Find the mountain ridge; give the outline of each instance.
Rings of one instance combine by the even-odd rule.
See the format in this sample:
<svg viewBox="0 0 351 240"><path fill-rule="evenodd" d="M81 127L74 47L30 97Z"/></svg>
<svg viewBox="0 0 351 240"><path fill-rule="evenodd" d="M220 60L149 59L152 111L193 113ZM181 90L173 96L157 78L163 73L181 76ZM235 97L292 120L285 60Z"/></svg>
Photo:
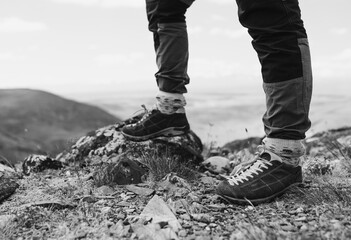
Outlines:
<svg viewBox="0 0 351 240"><path fill-rule="evenodd" d="M78 138L90 131L100 127L120 121L120 119L100 108L89 104L82 103L64 98L54 94L40 90L26 89L0 89L0 155L12 162L20 161L30 154L36 153L54 155L62 151Z"/></svg>

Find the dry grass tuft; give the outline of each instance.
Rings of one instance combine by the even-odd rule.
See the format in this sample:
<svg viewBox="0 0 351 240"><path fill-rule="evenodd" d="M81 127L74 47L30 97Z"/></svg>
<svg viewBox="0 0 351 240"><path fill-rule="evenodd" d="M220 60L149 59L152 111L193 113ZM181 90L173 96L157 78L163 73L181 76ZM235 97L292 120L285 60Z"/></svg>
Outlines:
<svg viewBox="0 0 351 240"><path fill-rule="evenodd" d="M193 167L191 162L186 162L177 155L172 155L168 149L162 150L162 154L156 148L154 152L142 154L141 161L145 164L149 171L148 180L151 181L158 181L165 177L168 174L172 172L176 174L181 177L189 180L195 177L194 165Z"/></svg>

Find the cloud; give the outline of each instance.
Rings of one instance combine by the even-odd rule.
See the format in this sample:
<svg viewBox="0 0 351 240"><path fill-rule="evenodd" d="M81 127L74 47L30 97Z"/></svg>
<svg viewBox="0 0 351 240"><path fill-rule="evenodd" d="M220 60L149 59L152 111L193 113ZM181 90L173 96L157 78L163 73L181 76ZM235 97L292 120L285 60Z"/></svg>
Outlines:
<svg viewBox="0 0 351 240"><path fill-rule="evenodd" d="M87 6L92 6L97 4L101 1L97 0L51 0L54 2L68 4L73 4Z"/></svg>
<svg viewBox="0 0 351 240"><path fill-rule="evenodd" d="M12 60L14 56L12 53L0 53L0 61L5 61Z"/></svg>
<svg viewBox="0 0 351 240"><path fill-rule="evenodd" d="M348 32L349 34L349 29L344 27L339 27L341 28L334 28L330 30L331 33L337 35L342 36L347 34Z"/></svg>
<svg viewBox="0 0 351 240"><path fill-rule="evenodd" d="M214 3L220 5L233 5L234 3L234 1L232 0L206 0L209 2Z"/></svg>
<svg viewBox="0 0 351 240"><path fill-rule="evenodd" d="M208 32L212 35L217 36L222 36L229 37L234 39L239 38L243 36L247 35L247 30L245 28L237 29L239 30L234 30L226 28L222 28L216 27L218 28L213 28Z"/></svg>
<svg viewBox="0 0 351 240"><path fill-rule="evenodd" d="M6 62L10 61L12 62L17 61L24 60L26 57L22 55L16 55L10 52L6 52L4 53L0 53L0 61L8 61Z"/></svg>
<svg viewBox="0 0 351 240"><path fill-rule="evenodd" d="M249 67L237 62L214 59L202 58L191 58L189 64L189 71L191 74L191 76L204 79L212 79L228 77L236 76L240 75L241 76L260 77L259 67L257 64L253 64ZM252 69L257 69L257 71L252 71Z"/></svg>
<svg viewBox="0 0 351 240"><path fill-rule="evenodd" d="M142 0L124 0L126 1L120 0L50 0L57 3L72 4L84 6L96 6L109 8L114 7L127 7L132 8L145 7L145 2Z"/></svg>
<svg viewBox="0 0 351 240"><path fill-rule="evenodd" d="M140 61L144 58L144 54L140 53L133 53L129 54L102 54L96 57L95 59L96 61L100 67L118 67L129 66L136 63L136 62Z"/></svg>
<svg viewBox="0 0 351 240"><path fill-rule="evenodd" d="M0 22L0 32L3 33L17 33L26 32L43 31L48 29L48 28L45 23L38 22L34 22L26 21L16 17L9 17L11 18L6 18L1 21Z"/></svg>
<svg viewBox="0 0 351 240"><path fill-rule="evenodd" d="M314 71L314 75L321 77L328 78L349 78L350 75L351 77L351 48L347 48L335 55L330 57L330 56L317 59L314 61L312 58L312 64Z"/></svg>
<svg viewBox="0 0 351 240"><path fill-rule="evenodd" d="M203 27L199 26L189 26L187 29L188 33L192 35L198 34L203 32Z"/></svg>
<svg viewBox="0 0 351 240"><path fill-rule="evenodd" d="M351 48L346 48L348 49L345 49L334 57L335 60L342 61L346 61L351 62Z"/></svg>
<svg viewBox="0 0 351 240"><path fill-rule="evenodd" d="M226 19L223 15L213 14L210 16L211 20L221 22L225 21Z"/></svg>
<svg viewBox="0 0 351 240"><path fill-rule="evenodd" d="M101 6L104 7L130 7L132 8L145 7L145 1L141 0L127 0L123 1L119 0L102 0L101 2Z"/></svg>

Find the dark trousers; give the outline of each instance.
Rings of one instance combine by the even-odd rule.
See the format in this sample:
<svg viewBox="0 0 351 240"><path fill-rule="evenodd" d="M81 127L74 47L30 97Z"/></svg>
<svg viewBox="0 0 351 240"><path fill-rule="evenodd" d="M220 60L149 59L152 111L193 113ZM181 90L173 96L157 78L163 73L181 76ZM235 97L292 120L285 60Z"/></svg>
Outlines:
<svg viewBox="0 0 351 240"><path fill-rule="evenodd" d="M263 121L267 137L287 139L305 139L305 132L312 126L308 116L312 92L312 74L309 47L306 33L301 16L298 0L237 0L239 19L242 25L247 28L252 39L252 44L258 55L261 66L263 81L263 86L266 96L266 105L267 109L263 117ZM187 91L185 85L189 83L189 77L187 73L188 55L188 40L185 16L186 11L192 0L146 0L147 14L149 22L149 29L154 35L154 43L156 54L156 60L159 70L155 75L159 89L166 92L183 93Z"/></svg>

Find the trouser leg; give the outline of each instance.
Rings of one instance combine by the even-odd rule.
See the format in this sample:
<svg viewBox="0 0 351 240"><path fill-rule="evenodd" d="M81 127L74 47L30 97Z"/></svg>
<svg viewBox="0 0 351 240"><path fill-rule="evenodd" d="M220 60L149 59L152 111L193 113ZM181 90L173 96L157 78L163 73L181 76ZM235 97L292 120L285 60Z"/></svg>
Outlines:
<svg viewBox="0 0 351 240"><path fill-rule="evenodd" d="M310 55L308 42L306 32L301 19L300 10L297 0L237 0L239 19L242 25L248 28L249 33L253 39L252 44L257 53L262 68L263 84L266 95L266 111L263 117L263 121L267 137L296 140L305 138L305 132L310 128L311 123L308 117L312 91L312 76Z"/></svg>
<svg viewBox="0 0 351 240"><path fill-rule="evenodd" d="M185 85L189 83L189 77L187 73L188 61L188 38L185 17L186 10L191 4L192 0L146 0L147 14L149 25L149 29L154 35L154 44L156 55L156 62L158 67L158 71L155 75L158 86L161 91L171 93L186 93L187 91Z"/></svg>

